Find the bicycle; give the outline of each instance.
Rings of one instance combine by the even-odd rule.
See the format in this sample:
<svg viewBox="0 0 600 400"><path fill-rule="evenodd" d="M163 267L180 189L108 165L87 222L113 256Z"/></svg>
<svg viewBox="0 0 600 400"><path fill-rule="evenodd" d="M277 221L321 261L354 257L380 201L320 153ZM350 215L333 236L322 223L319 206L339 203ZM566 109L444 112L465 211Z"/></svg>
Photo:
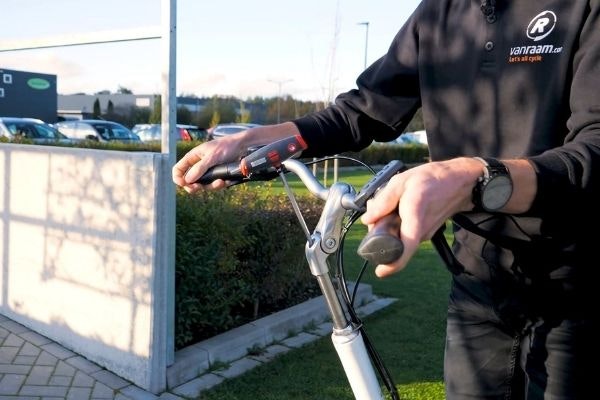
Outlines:
<svg viewBox="0 0 600 400"><path fill-rule="evenodd" d="M348 157L341 157L356 161L373 172L374 176L358 192L348 184L338 181L326 189L306 166L326 159L303 163L295 158L307 147L300 136L292 136L252 150L241 161L212 167L197 182L207 184L217 179L227 180L230 185L259 180L269 180L280 177L298 220L307 238L305 252L311 273L316 278L331 316L333 329L331 338L355 398L361 400L384 399L376 371L393 400L400 398L388 370L366 334L363 324L354 309L354 298L368 261L374 264L388 263L399 258L404 247L398 237L399 217L391 215L375 228L368 232L358 248L358 254L366 260L351 294L347 286L343 265L343 246L345 235L350 227L366 211L366 203L395 174L405 169L404 164L397 160L391 161L377 173L365 164ZM311 234L285 176L289 172L295 173L313 195L325 202L320 219ZM332 255L336 256L338 277L336 286L331 276L328 260Z"/></svg>

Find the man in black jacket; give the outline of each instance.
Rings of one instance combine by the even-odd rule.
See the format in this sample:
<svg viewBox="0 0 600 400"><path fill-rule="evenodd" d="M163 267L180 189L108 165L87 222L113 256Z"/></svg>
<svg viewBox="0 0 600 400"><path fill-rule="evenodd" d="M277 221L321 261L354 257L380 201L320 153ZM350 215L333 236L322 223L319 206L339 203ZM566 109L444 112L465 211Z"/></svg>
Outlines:
<svg viewBox="0 0 600 400"><path fill-rule="evenodd" d="M455 221L453 251L462 271L453 275L448 314L444 373L447 399L579 399L592 393L597 348L596 325L598 312L591 305L598 275L594 238L586 233L600 224L597 206L600 202L600 1L424 0L396 36L387 54L370 66L357 80L358 89L339 95L334 105L323 111L281 124L258 128L198 146L181 159L173 169L173 181L191 193L202 187L194 182L212 165L236 159L249 147L300 133L308 145L305 156L324 155L365 148L374 140L388 142L401 134L418 108L422 108L432 161L398 175L369 203L362 220L371 226L391 212L399 213L402 221L400 236L406 251L395 263L377 266L376 274L382 278L404 268L422 241L428 240L447 219ZM226 185L218 180L205 188L216 189Z"/></svg>

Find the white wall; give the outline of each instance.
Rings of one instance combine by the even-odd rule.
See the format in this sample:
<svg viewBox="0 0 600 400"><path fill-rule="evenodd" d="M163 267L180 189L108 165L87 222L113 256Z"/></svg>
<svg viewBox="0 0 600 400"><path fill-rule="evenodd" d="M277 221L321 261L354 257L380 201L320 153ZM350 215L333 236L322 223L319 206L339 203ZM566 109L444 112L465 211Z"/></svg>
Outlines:
<svg viewBox="0 0 600 400"><path fill-rule="evenodd" d="M161 174L167 156L162 154L63 148L43 146L0 144L0 312L148 390L158 392L166 387L167 310L172 304L168 299L168 270L163 241L164 223L160 205L165 204L165 186L171 184L170 177Z"/></svg>

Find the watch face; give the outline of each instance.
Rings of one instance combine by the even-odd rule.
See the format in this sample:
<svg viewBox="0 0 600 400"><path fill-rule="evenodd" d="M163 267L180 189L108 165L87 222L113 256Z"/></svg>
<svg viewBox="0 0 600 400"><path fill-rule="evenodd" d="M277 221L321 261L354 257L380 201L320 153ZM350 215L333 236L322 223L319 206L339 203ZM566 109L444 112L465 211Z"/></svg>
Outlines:
<svg viewBox="0 0 600 400"><path fill-rule="evenodd" d="M499 175L491 178L487 185L484 188L481 199L482 205L486 210L493 211L502 208L508 201L512 193L512 183L509 177L504 175Z"/></svg>

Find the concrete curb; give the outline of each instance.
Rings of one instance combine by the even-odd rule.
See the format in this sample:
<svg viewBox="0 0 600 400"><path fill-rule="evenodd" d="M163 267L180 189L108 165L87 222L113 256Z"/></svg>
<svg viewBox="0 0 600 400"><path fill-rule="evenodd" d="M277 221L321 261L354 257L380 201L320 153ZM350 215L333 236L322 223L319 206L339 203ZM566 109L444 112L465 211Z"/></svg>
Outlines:
<svg viewBox="0 0 600 400"><path fill-rule="evenodd" d="M175 363L168 369L167 380L170 391L179 395L189 397L198 397L201 392L219 384L226 379L238 376L258 366L268 362L280 355L331 334L332 326L328 320L328 314L323 298L319 297L253 322L178 351L175 355ZM366 316L392 304L397 299L373 297L370 285L361 284L357 293L357 305L362 305L356 309L359 316ZM216 362L228 363L227 368L212 371L208 369ZM250 354L249 349L256 346L263 350L259 356Z"/></svg>

